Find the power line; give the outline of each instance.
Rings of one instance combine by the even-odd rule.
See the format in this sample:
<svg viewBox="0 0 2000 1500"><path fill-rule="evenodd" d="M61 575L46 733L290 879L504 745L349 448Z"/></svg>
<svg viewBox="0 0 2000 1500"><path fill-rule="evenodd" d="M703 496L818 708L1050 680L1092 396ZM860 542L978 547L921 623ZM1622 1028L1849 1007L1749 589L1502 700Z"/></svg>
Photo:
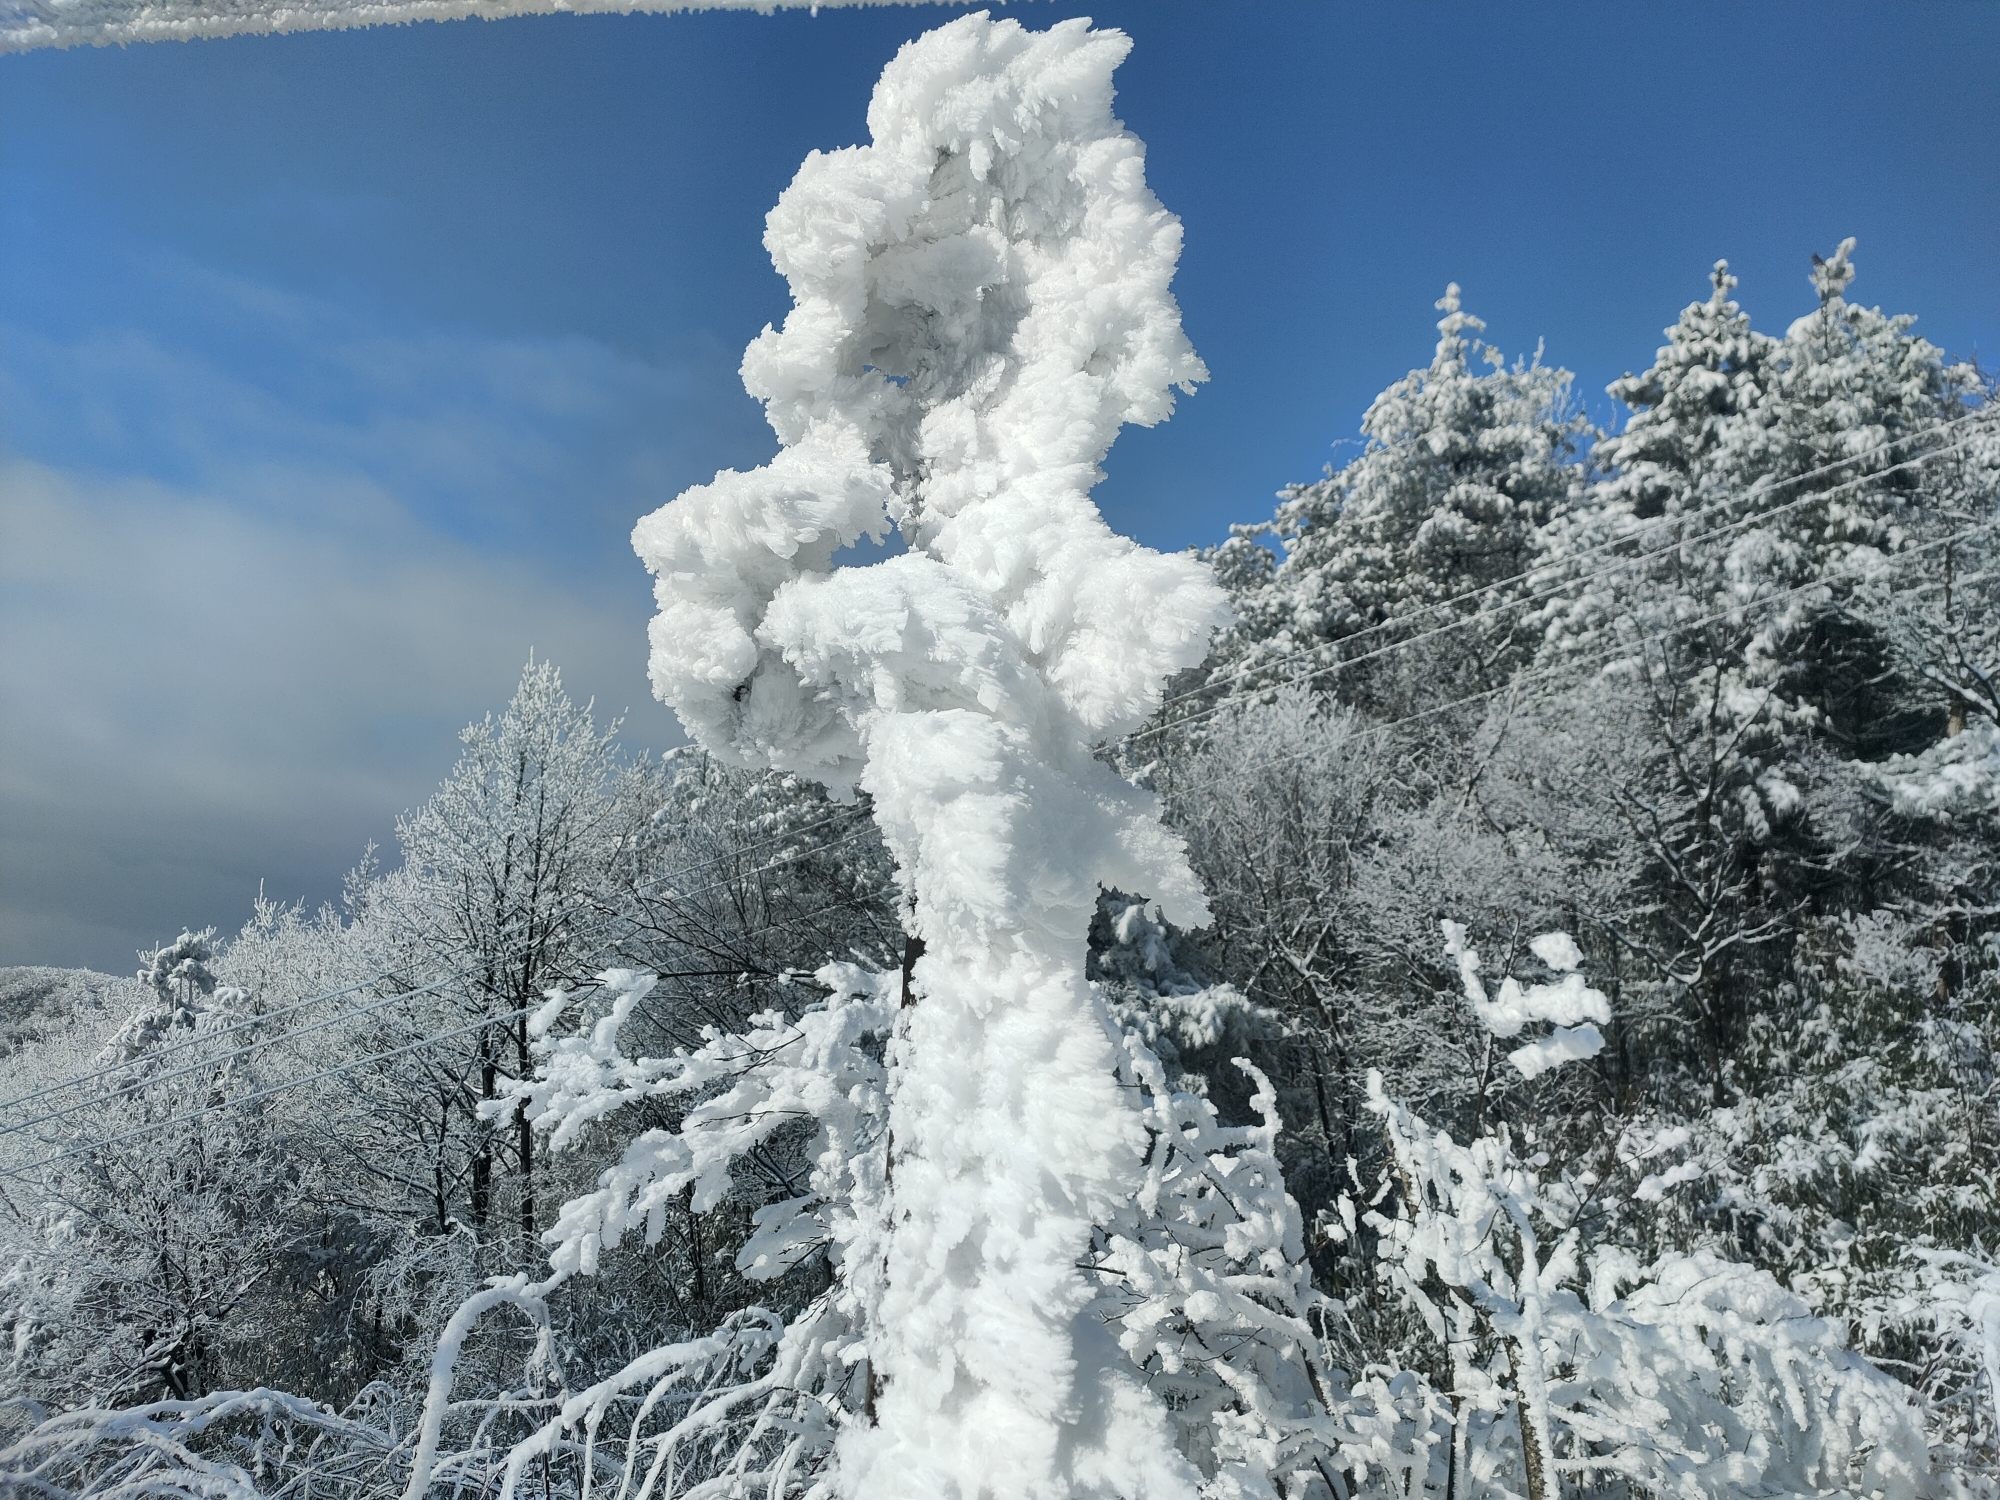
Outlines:
<svg viewBox="0 0 2000 1500"><path fill-rule="evenodd" d="M536 1007L522 1007L457 1029L282 1082L238 1099L221 1102L190 1114L177 1115L107 1139L90 1142L18 1168L0 1170L0 1177L19 1177L71 1158L199 1120L226 1110L245 1107L281 1092L414 1052L527 1014ZM1592 656L1517 675L1511 682L1368 727L1363 734L1379 735L1406 724L1472 704L1518 688L1521 683L1564 675L1669 639L1688 630L1751 613L1758 613L1823 586L1829 579L1819 578L1759 599L1721 609L1635 640L1621 642ZM1999 517L1900 553L1884 564L1891 567L2000 526ZM773 930L856 902L851 897L794 918L765 924L745 936ZM811 850L765 867L772 870L803 859L818 850ZM1303 758L1307 751L1263 762L1270 765ZM611 939L592 952L599 953L623 939ZM50 1115L13 1129L21 1129L59 1116ZM1943 585L1934 583L1911 592L1924 592ZM1967 583L1987 575L1975 574ZM861 836L859 830L846 841Z"/></svg>
<svg viewBox="0 0 2000 1500"><path fill-rule="evenodd" d="M1571 565L1605 553L1656 527L1688 523L1711 513L1838 470L1911 439L1994 419L1982 411L1943 426L1888 440L1862 452L1812 470L1754 487L1748 497L1723 496L1689 512L1640 522L1629 531L1573 554L1537 563L1519 573L1478 586L1447 599L1420 606L1416 615L1446 609L1532 578L1536 574ZM1755 513L1693 537L1684 537L1655 550L1570 580L1536 598L1545 598L1569 586L1784 513L1925 462L1965 446L1976 434L1966 433L1945 446L1825 491L1816 491L1780 507ZM1376 623L1336 641L1317 643L1264 663L1246 664L1227 676L1204 683L1163 700L1162 708L1311 655L1330 646L1343 645L1410 622L1415 616L1399 616ZM1505 608L1529 601L1511 601ZM1481 611L1467 620L1484 617Z"/></svg>
<svg viewBox="0 0 2000 1500"><path fill-rule="evenodd" d="M1725 495L1690 512L1643 521L1627 532L1579 552L1533 565L1518 573L1420 607L1420 613L1448 608L1525 580L1538 573L1571 564L1604 553L1655 527L1686 523L1740 502L1737 498ZM1928 437L1966 423L1978 423L1993 419L1994 413L1981 411L1947 424L1888 440L1843 459L1775 481L1763 482L1752 488L1751 499L1834 472L1914 438ZM1229 676L1189 689L1164 701L1162 707L1200 695L1218 685L1224 686L1245 676L1311 655L1325 647L1359 639L1409 621L1406 616L1380 621L1336 642L1323 642L1262 664L1245 666ZM1816 492L1778 509L1754 514L1735 525L1767 518L1838 492ZM1915 461L1919 462L1956 448L1971 440L1970 435ZM1908 462L1862 477L1860 482L1877 479L1908 466ZM1685 538L1671 545L1682 546L1734 528L1727 526L1694 538Z"/></svg>
<svg viewBox="0 0 2000 1500"><path fill-rule="evenodd" d="M345 1010L341 1014L305 1027L288 1030L169 1071L133 1081L121 1088L0 1128L0 1137L24 1131L179 1077L223 1067L262 1048L321 1031L446 987L493 960L488 954L449 975L416 989L401 991L365 1006ZM868 830L859 828L845 838L817 846L737 876L745 879L787 867L828 849L838 848L859 838ZM302 1008L309 1000L268 1015L257 1017L175 1045L174 1052L209 1042L215 1038ZM14 1102L25 1102L75 1087L107 1074L121 1072L134 1064L127 1062L45 1088ZM723 881L690 893L671 893L666 899L683 902L730 887L735 881ZM588 953L593 958L624 939L613 937ZM503 953L512 957L530 950L528 944ZM376 981L370 980L335 994L349 993ZM828 818L807 828L820 827L836 819ZM783 837L792 837L805 830L794 830ZM164 1054L168 1049L162 1049L147 1059Z"/></svg>
<svg viewBox="0 0 2000 1500"><path fill-rule="evenodd" d="M112 1137L93 1141L20 1167L0 1170L0 1176L19 1177L71 1158L196 1121L223 1111L243 1108L286 1090L429 1047L525 1015L537 1007L520 1007L510 1012L482 1018L479 1022L451 1031L432 1035L393 1049L360 1058L227 1101L220 1102L193 1113L173 1116Z"/></svg>
<svg viewBox="0 0 2000 1500"><path fill-rule="evenodd" d="M1405 724L1442 713L1516 689L1524 682L1537 681L1574 672L1580 667L1598 664L1615 656L1659 643L1685 631L1721 620L1739 616L1749 611L1761 611L1823 586L1832 580L1822 577L1760 599L1730 606L1693 620L1680 622L1661 632L1633 641L1621 642L1594 656L1555 664L1549 667L1518 674L1506 684L1431 707L1369 728L1365 733L1380 734ZM310 1034L420 995L431 992L462 977L489 960L483 959L476 963L419 989L400 992L368 1006L344 1012L338 1016L311 1026L264 1039L245 1047L230 1050L223 1055L132 1083L106 1096L44 1114L0 1130L0 1135L15 1133L70 1115L96 1104L190 1073L221 1066L257 1050L297 1036ZM221 1109L244 1106L286 1089L397 1056L522 1016L529 1008L522 1008L502 1014L486 1017L468 1026L395 1049L360 1059L299 1079L289 1081L238 1100L225 1102L193 1115L181 1116L105 1141L100 1141L24 1167L10 1170L0 1175L15 1176L46 1166L88 1150L122 1142L153 1130L205 1117ZM155 1057L194 1046L204 1045L218 1037L252 1026L264 1025L272 1020L326 1000L352 993L387 976L382 974L356 984L297 1002L276 1012L246 1019L203 1037L191 1039L155 1053ZM1971 437L1967 436L1958 439L1952 444L1885 470L1824 492L1817 492L1778 510L1763 512L1746 520L1763 520L1799 505L1828 498L1848 488L1876 480L1899 469L1916 466L1963 446ZM1377 651L1291 679L1285 685L1309 681L1330 671L1349 666L1393 650L1415 645L1426 639L1471 622L1490 612L1481 611L1464 619L1436 629L1406 641L1394 643ZM1948 536L1898 554L1886 560L1884 566L1892 566L1990 529L1999 522L1988 522L1962 529ZM122 1070L128 1063L104 1069L69 1080L7 1102L4 1107L13 1107ZM746 873L751 877L798 863L828 848L835 848L859 838L866 832L865 828L856 830L845 838L826 845L814 847ZM815 823L774 835L745 847L749 849L800 836L837 821L846 815L844 810ZM1624 560L1614 566L1569 581L1559 587L1566 588L1658 555L1658 552ZM673 901L688 901L717 890L727 889L735 880L729 880L689 893L668 893L667 899ZM1224 703L1204 713L1162 728L1180 728L1213 717L1231 706ZM1720 534L1743 523L1739 522L1694 538L1685 538L1671 545L1676 548ZM720 864L745 851L736 850L690 869L700 869L709 864ZM614 937L590 951L593 957L624 939ZM753 931L751 935L786 925L782 923L768 923ZM820 911L853 904L851 900L831 904ZM1802 474L1790 482L1810 477ZM1488 585L1484 592L1499 585ZM804 914L808 918L820 912ZM674 873L685 875L686 869ZM1295 755L1284 759L1302 758ZM1673 549L1664 547L1660 552Z"/></svg>
<svg viewBox="0 0 2000 1500"><path fill-rule="evenodd" d="M1688 630L1754 611L1760 611L1823 586L1829 579L1820 578L1763 598L1731 606L1692 620L1679 622L1657 633L1618 643L1602 651L1518 674L1504 684L1364 728L1359 734L1376 737L1404 725L1513 691L1523 682L1562 677L1660 643ZM2000 526L2000 516L1893 556L1884 565L1892 566ZM1271 758L1261 764L1272 765L1305 758L1312 751ZM1912 596L1943 587L1942 583L1933 583L1908 591ZM2000 571L1989 570L1958 582L1976 581ZM1212 784L1222 778L1214 777L1193 781L1193 785Z"/></svg>
<svg viewBox="0 0 2000 1500"><path fill-rule="evenodd" d="M193 1038L157 1049L149 1054L150 1061L195 1047L206 1046L221 1037L250 1028L260 1027L305 1009L364 990L393 977L393 971L383 970L355 983L308 997L271 1011L248 1017ZM656 886L666 880L725 863L750 851L815 831L847 816L848 810L843 809L813 823L766 837L729 852L641 883ZM400 991L377 1004L348 1010L324 1025L331 1025L401 1001L432 993L470 975L489 960L482 958L442 978L415 989ZM0 1102L0 1110L10 1110L56 1093L125 1071L131 1064L127 1062L106 1066L15 1098ZM684 895L669 893L668 900L688 900L729 886L733 881L726 882ZM494 937L505 937L517 931L533 919L523 919L499 930ZM254 1045L260 1046L323 1027L317 1025L300 1031L290 1031ZM783 866L787 861L745 873L750 877ZM529 951L529 944L513 950L505 950L510 957ZM1 1136L27 1126L0 1126ZM657 893L635 888L635 895L651 896ZM162 1081L158 1075L146 1083ZM75 1108L88 1107L94 1100ZM838 843L819 847L839 847ZM41 1121L25 1122L29 1126ZM196 1068L210 1065L202 1062Z"/></svg>
<svg viewBox="0 0 2000 1500"><path fill-rule="evenodd" d="M1351 668L1494 618L1521 607L1551 599L1576 586L1638 566L1681 549L1879 480L1883 475L1922 465L1968 444L1974 435L1968 434L1948 445L1878 472L1713 529L1616 562L1498 606L1480 610L1407 638L1264 686L1290 686ZM1133 731L1127 741L1157 736L1210 719L1225 706L1218 704L1206 711ZM1314 647L1271 662L1245 666L1222 683L1234 682L1323 648ZM1457 597L1464 600L1520 580L1557 563L1542 565ZM1342 645L1392 625L1410 623L1412 616L1403 616L1325 645ZM1215 684L1210 683L1163 701L1162 708L1209 692ZM1578 556L1588 556L1629 539L1631 533ZM1423 607L1440 610L1456 600Z"/></svg>
<svg viewBox="0 0 2000 1500"><path fill-rule="evenodd" d="M0 1177L20 1177L82 1155L204 1119L217 1113L243 1108L289 1090L424 1049L499 1024L517 1020L540 1008L539 1003L490 1016L452 1031L431 1035L393 1049L350 1060L313 1073L284 1081L236 1099L222 1101L191 1113L173 1115L112 1137L90 1141L51 1156L14 1168L0 1169ZM743 936L754 936L857 903L856 898L843 898L807 913L752 929ZM601 952L619 939L612 939L593 952Z"/></svg>

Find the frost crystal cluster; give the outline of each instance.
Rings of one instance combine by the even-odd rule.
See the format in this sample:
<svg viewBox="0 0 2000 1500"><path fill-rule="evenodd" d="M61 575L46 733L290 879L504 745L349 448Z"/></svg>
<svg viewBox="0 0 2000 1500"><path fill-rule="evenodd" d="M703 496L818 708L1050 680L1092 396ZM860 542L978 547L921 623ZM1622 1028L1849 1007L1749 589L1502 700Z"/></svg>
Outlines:
<svg viewBox="0 0 2000 1500"><path fill-rule="evenodd" d="M867 792L900 874L922 955L893 1049L892 1136L880 1289L867 1343L876 1419L845 1439L844 1487L871 1496L1130 1494L1134 1476L1154 1471L1163 1490L1183 1482L1162 1410L1084 1313L1090 1294L1077 1261L1143 1181L1147 1137L1137 1105L1118 1087L1115 1037L1084 977L1085 939L1100 885L1147 892L1181 926L1207 920L1198 885L1152 803L1092 756L1093 746L1144 721L1169 674L1199 662L1226 609L1205 568L1115 536L1088 497L1121 424L1158 422L1203 373L1169 293L1181 228L1145 185L1143 146L1112 118L1112 73L1130 42L1073 20L1039 34L976 14L910 43L886 69L869 108L870 145L810 156L770 216L765 244L793 290L794 312L749 345L742 371L784 447L764 469L720 474L639 523L634 545L658 580L650 667L656 690L711 753ZM841 550L884 535L893 520L908 550L868 566L835 566Z"/></svg>

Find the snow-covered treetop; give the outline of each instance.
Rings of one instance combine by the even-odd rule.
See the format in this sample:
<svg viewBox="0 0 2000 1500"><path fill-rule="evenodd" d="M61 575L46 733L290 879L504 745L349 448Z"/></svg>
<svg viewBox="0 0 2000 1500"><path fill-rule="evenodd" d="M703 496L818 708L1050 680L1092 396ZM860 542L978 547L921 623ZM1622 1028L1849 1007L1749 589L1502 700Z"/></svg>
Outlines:
<svg viewBox="0 0 2000 1500"><path fill-rule="evenodd" d="M1617 473L1605 488L1607 502L1627 504L1642 519L1664 512L1678 500L1687 475L1716 450L1742 444L1745 432L1758 431L1751 418L1764 398L1777 341L1752 329L1749 317L1729 295L1739 281L1719 259L1711 271L1712 296L1685 308L1647 371L1611 382L1608 393L1634 410L1625 429L1598 445L1597 462Z"/></svg>
<svg viewBox="0 0 2000 1500"><path fill-rule="evenodd" d="M1215 553L1216 569L1233 593L1241 620L1223 647L1233 675L1316 642L1339 639L1517 577L1533 561L1539 533L1572 509L1583 484L1575 459L1592 428L1570 405L1571 375L1532 358L1509 362L1480 338L1485 322L1464 309L1457 283L1436 302L1438 338L1431 363L1392 383L1372 402L1362 421L1362 453L1319 481L1287 487L1271 522L1243 527ZM1467 654L1492 657L1516 626L1509 617ZM1280 540L1285 560L1273 570L1262 536Z"/></svg>
<svg viewBox="0 0 2000 1500"><path fill-rule="evenodd" d="M634 546L658 578L651 667L655 689L709 749L745 763L780 765L845 788L860 774L867 722L880 712L962 708L1037 729L1053 746L1104 737L1138 724L1155 703L1161 678L1199 658L1223 608L1204 568L1115 536L1087 497L1121 424L1158 422L1205 371L1186 340L1169 286L1181 244L1180 225L1145 185L1142 144L1111 116L1111 73L1130 47L1126 36L1070 20L1039 34L983 14L962 18L904 47L880 79L869 112L872 144L810 156L769 217L766 244L797 304L781 330L767 329L747 349L742 374L784 447L762 470L722 473L639 523ZM893 518L912 552L866 568L834 568L834 554L865 537L882 538Z"/></svg>
<svg viewBox="0 0 2000 1500"><path fill-rule="evenodd" d="M205 996L214 992L217 980L208 965L215 955L213 943L215 929L210 927L197 932L184 930L175 941L141 954L143 965L137 976L164 1000L179 999L190 1004L196 994Z"/></svg>

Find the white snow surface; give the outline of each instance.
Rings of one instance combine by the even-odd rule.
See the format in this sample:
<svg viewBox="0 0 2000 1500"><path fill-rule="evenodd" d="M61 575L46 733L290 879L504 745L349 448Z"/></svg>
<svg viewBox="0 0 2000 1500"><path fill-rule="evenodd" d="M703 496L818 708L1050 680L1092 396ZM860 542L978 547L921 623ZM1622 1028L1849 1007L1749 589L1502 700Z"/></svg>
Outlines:
<svg viewBox="0 0 2000 1500"><path fill-rule="evenodd" d="M67 47L351 28L385 24L564 13L589 14L670 13L720 9L768 12L783 8L926 3L922 0L288 0L57 0L0 0L0 53Z"/></svg>
<svg viewBox="0 0 2000 1500"><path fill-rule="evenodd" d="M1529 949L1544 965L1563 974L1555 983L1522 985L1514 976L1503 976L1497 997L1490 997L1481 976L1482 960L1478 950L1468 945L1465 927L1448 919L1441 923L1447 954L1457 965L1464 994L1481 1024L1496 1038L1512 1038L1535 1022L1550 1022L1554 1031L1509 1052L1509 1061L1530 1080L1567 1061L1588 1059L1600 1053L1605 1041L1596 1023L1610 1024L1608 999L1575 971L1582 956L1572 936L1560 932L1532 938Z"/></svg>
<svg viewBox="0 0 2000 1500"><path fill-rule="evenodd" d="M1975 717L1959 735L1940 741L1917 755L1893 755L1875 771L1875 778L1890 797L1894 811L1903 816L1947 822L2000 813L2000 725Z"/></svg>
<svg viewBox="0 0 2000 1500"><path fill-rule="evenodd" d="M893 1157L878 1305L868 1313L868 1356L882 1380L874 1424L849 1427L838 1445L839 1491L884 1500L900 1497L1193 1495L1197 1474L1175 1451L1166 1409L1086 1315L1092 1292L1078 1268L1095 1225L1110 1222L1144 1185L1147 1136L1137 1102L1116 1085L1116 1036L1084 975L1085 940L1099 885L1148 894L1177 925L1206 923L1202 892L1154 803L1091 756L1092 745L1143 723L1169 674L1198 662L1227 608L1206 566L1148 550L1110 531L1088 496L1121 424L1155 424L1203 376L1169 292L1181 228L1145 185L1143 146L1112 118L1112 73L1131 43L1076 19L1039 33L976 13L909 43L885 70L868 112L872 144L810 156L769 217L765 244L793 290L794 311L747 349L742 371L784 447L762 470L722 473L638 523L634 545L658 579L650 668L656 691L711 753L869 792L926 946L891 1052ZM833 566L838 551L895 523L909 551L871 566Z"/></svg>

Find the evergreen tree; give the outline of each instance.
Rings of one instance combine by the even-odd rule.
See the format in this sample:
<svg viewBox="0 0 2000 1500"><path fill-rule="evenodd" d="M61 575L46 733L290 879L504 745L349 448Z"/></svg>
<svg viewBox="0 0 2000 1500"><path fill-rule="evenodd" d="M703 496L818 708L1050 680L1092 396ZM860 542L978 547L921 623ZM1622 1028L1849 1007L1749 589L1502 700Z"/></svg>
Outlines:
<svg viewBox="0 0 2000 1500"><path fill-rule="evenodd" d="M1353 655L1447 626L1450 633L1429 649L1399 652L1389 664L1322 678L1348 701L1391 712L1502 682L1534 646L1530 622L1510 606L1533 590L1521 577L1539 558L1543 530L1563 519L1582 493L1577 451L1590 426L1570 405L1568 372L1526 360L1509 367L1500 351L1476 338L1485 323L1463 310L1455 283L1436 305L1444 312L1432 363L1394 383L1373 401L1362 422L1362 454L1321 481L1289 487L1271 523L1239 530L1215 558L1240 619L1219 645L1209 676L1222 682L1282 680L1339 661L1338 642L1363 634ZM1283 547L1284 561L1269 570L1257 555L1266 536Z"/></svg>

